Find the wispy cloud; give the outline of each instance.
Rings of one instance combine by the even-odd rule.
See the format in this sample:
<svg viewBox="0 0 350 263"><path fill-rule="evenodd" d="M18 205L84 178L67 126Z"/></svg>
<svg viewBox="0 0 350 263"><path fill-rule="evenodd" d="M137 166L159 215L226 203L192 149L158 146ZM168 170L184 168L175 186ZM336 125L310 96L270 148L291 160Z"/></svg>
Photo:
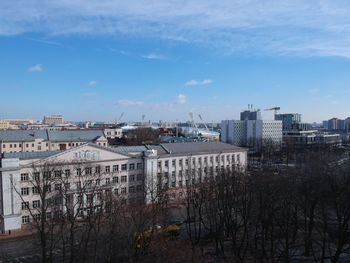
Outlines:
<svg viewBox="0 0 350 263"><path fill-rule="evenodd" d="M163 60L167 59L167 57L163 55L154 53L150 53L148 54L142 55L143 58L153 60Z"/></svg>
<svg viewBox="0 0 350 263"><path fill-rule="evenodd" d="M185 104L187 99L187 97L183 94L179 94L176 98L176 102L179 104Z"/></svg>
<svg viewBox="0 0 350 263"><path fill-rule="evenodd" d="M117 103L119 106L128 107L142 107L146 104L142 101L137 101L125 99L121 99L123 100L118 100Z"/></svg>
<svg viewBox="0 0 350 263"><path fill-rule="evenodd" d="M43 71L44 69L42 65L43 64L38 64L31 66L28 68L28 72L33 73L38 73Z"/></svg>
<svg viewBox="0 0 350 263"><path fill-rule="evenodd" d="M92 86L96 86L97 82L98 81L92 80L88 83L90 85L88 86L94 87Z"/></svg>
<svg viewBox="0 0 350 263"><path fill-rule="evenodd" d="M45 33L50 35L69 34L115 35L143 37L170 41L179 41L209 47L227 53L237 52L251 54L271 53L281 55L324 56L338 56L350 58L350 1L308 0L272 0L268 1L254 0L245 1L239 0L223 1L197 0L180 1L132 0L128 1L94 0L89 1L79 0L72 1L68 0L54 1L36 0L38 1L0 1L0 35L14 35L29 32Z"/></svg>
<svg viewBox="0 0 350 263"><path fill-rule="evenodd" d="M185 83L185 86L194 86L205 85L209 85L213 83L213 81L209 79L204 79L206 80L190 80Z"/></svg>

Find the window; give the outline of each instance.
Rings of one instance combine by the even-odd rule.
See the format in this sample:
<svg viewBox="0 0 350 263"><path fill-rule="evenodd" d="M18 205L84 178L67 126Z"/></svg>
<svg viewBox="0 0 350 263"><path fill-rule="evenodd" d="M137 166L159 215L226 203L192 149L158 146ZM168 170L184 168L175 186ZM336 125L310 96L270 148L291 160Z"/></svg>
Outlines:
<svg viewBox="0 0 350 263"><path fill-rule="evenodd" d="M76 174L77 176L81 176L81 168L77 168L76 170Z"/></svg>
<svg viewBox="0 0 350 263"><path fill-rule="evenodd" d="M110 178L106 178L105 180L105 184L108 185L110 184Z"/></svg>
<svg viewBox="0 0 350 263"><path fill-rule="evenodd" d="M127 180L127 176L121 176L121 182L126 182Z"/></svg>
<svg viewBox="0 0 350 263"><path fill-rule="evenodd" d="M112 181L114 185L115 184L118 183L118 179L120 178L116 177L113 177Z"/></svg>
<svg viewBox="0 0 350 263"><path fill-rule="evenodd" d="M115 172L119 171L119 165L113 165L113 172Z"/></svg>
<svg viewBox="0 0 350 263"><path fill-rule="evenodd" d="M22 216L22 224L25 224L30 222L29 217L30 216Z"/></svg>
<svg viewBox="0 0 350 263"><path fill-rule="evenodd" d="M96 186L100 186L100 179L96 179Z"/></svg>
<svg viewBox="0 0 350 263"><path fill-rule="evenodd" d="M162 166L162 162L160 161L158 161L158 168L161 168Z"/></svg>
<svg viewBox="0 0 350 263"><path fill-rule="evenodd" d="M39 194L39 188L35 186L36 187L32 187L32 194L34 195L35 194Z"/></svg>
<svg viewBox="0 0 350 263"><path fill-rule="evenodd" d="M122 164L121 166L121 170L124 171L128 170L127 169L127 164Z"/></svg>
<svg viewBox="0 0 350 263"><path fill-rule="evenodd" d="M175 181L174 183L173 181L171 184L172 187L175 187L176 185Z"/></svg>
<svg viewBox="0 0 350 263"><path fill-rule="evenodd" d="M37 214L33 215L34 222L35 220L36 222L41 220L41 215L40 214Z"/></svg>
<svg viewBox="0 0 350 263"><path fill-rule="evenodd" d="M179 161L179 165L182 166L183 164L183 160L181 158Z"/></svg>
<svg viewBox="0 0 350 263"><path fill-rule="evenodd" d="M108 173L110 173L110 166L106 166L105 168L105 172Z"/></svg>
<svg viewBox="0 0 350 263"><path fill-rule="evenodd" d="M51 185L45 185L44 187L44 191L45 191L50 193L51 191Z"/></svg>
<svg viewBox="0 0 350 263"><path fill-rule="evenodd" d="M34 200L32 203L33 208L39 208L40 206L40 200Z"/></svg>
<svg viewBox="0 0 350 263"><path fill-rule="evenodd" d="M165 167L168 167L169 165L169 160L166 160L165 163Z"/></svg>
<svg viewBox="0 0 350 263"><path fill-rule="evenodd" d="M135 170L135 165L136 164L133 163L129 164L129 170Z"/></svg>
<svg viewBox="0 0 350 263"><path fill-rule="evenodd" d="M137 174L137 181L142 181L143 179L143 174Z"/></svg>
<svg viewBox="0 0 350 263"><path fill-rule="evenodd" d="M81 182L76 182L76 186L78 190L79 189L81 188Z"/></svg>
<svg viewBox="0 0 350 263"><path fill-rule="evenodd" d="M172 171L172 177L175 177L175 171Z"/></svg>
<svg viewBox="0 0 350 263"><path fill-rule="evenodd" d="M55 184L55 187L54 187L56 191L60 191L61 189L61 184Z"/></svg>
<svg viewBox="0 0 350 263"><path fill-rule="evenodd" d="M21 194L22 196L29 195L29 188L21 188Z"/></svg>
<svg viewBox="0 0 350 263"><path fill-rule="evenodd" d="M29 175L26 173L22 173L21 176L21 181L28 181L29 179Z"/></svg>
<svg viewBox="0 0 350 263"><path fill-rule="evenodd" d="M118 195L119 193L119 189L117 188L115 189L114 190L114 195Z"/></svg>
<svg viewBox="0 0 350 263"><path fill-rule="evenodd" d="M64 184L65 190L69 190L70 188L70 183L66 183Z"/></svg>
<svg viewBox="0 0 350 263"><path fill-rule="evenodd" d="M87 184L87 187L91 187L92 185L92 180L88 180L86 184Z"/></svg>
<svg viewBox="0 0 350 263"><path fill-rule="evenodd" d="M176 159L172 160L172 166L175 166L176 164L176 160L174 160Z"/></svg>
<svg viewBox="0 0 350 263"><path fill-rule="evenodd" d="M88 203L92 203L93 201L93 194L87 194L86 197L88 199L86 199Z"/></svg>
<svg viewBox="0 0 350 263"><path fill-rule="evenodd" d="M62 173L62 171L58 170L59 171L54 171L54 174L55 178L60 178Z"/></svg>
<svg viewBox="0 0 350 263"><path fill-rule="evenodd" d="M126 187L122 187L124 188L121 188L121 194L126 194L127 190L126 192Z"/></svg>
<svg viewBox="0 0 350 263"><path fill-rule="evenodd" d="M92 175L92 168L91 167L87 167L86 169L85 167L85 171L86 175Z"/></svg>
<svg viewBox="0 0 350 263"><path fill-rule="evenodd" d="M135 193L135 186L130 186L129 189L129 193Z"/></svg>
<svg viewBox="0 0 350 263"><path fill-rule="evenodd" d="M100 174L101 168L100 166L96 166L95 168L95 172L96 174Z"/></svg>
<svg viewBox="0 0 350 263"><path fill-rule="evenodd" d="M135 181L135 175L129 175L129 182Z"/></svg>
<svg viewBox="0 0 350 263"><path fill-rule="evenodd" d="M189 160L187 158L185 161L186 166L187 165L189 164Z"/></svg>
<svg viewBox="0 0 350 263"><path fill-rule="evenodd" d="M65 171L65 176L68 177L70 176L70 171L71 170L67 169Z"/></svg>
<svg viewBox="0 0 350 263"><path fill-rule="evenodd" d="M22 202L22 210L25 210L29 208L29 202Z"/></svg>
<svg viewBox="0 0 350 263"><path fill-rule="evenodd" d="M143 167L142 163L137 163L137 169L139 170L143 169Z"/></svg>
<svg viewBox="0 0 350 263"><path fill-rule="evenodd" d="M51 177L51 172L47 172L47 171L43 173L43 176L45 180L49 180Z"/></svg>
<svg viewBox="0 0 350 263"><path fill-rule="evenodd" d="M142 190L143 186L141 185L137 185L136 190L138 192L142 192Z"/></svg>

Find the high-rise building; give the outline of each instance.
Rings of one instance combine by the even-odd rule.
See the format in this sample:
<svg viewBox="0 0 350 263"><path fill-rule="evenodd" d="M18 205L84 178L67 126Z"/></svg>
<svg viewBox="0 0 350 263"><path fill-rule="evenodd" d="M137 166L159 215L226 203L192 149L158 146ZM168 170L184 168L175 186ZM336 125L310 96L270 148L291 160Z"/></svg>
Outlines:
<svg viewBox="0 0 350 263"><path fill-rule="evenodd" d="M241 121L248 120L261 120L261 114L260 110L246 110L240 113L240 119Z"/></svg>
<svg viewBox="0 0 350 263"><path fill-rule="evenodd" d="M242 121L232 120L223 120L221 123L221 141L227 143L235 145L256 148L260 147L256 147L267 141L271 141L279 145L282 141L282 121L276 120L246 120Z"/></svg>
<svg viewBox="0 0 350 263"><path fill-rule="evenodd" d="M283 114L276 114L275 116L275 120L279 120L282 121L283 127L283 131L293 130L295 129L299 130L299 125L297 125L301 123L301 114L297 113L287 113Z"/></svg>

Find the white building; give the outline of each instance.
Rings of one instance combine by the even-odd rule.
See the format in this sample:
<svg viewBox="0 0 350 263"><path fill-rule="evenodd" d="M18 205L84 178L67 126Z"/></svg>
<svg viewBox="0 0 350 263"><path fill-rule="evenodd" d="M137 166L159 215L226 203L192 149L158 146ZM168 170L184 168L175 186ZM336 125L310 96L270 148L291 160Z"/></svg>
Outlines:
<svg viewBox="0 0 350 263"><path fill-rule="evenodd" d="M64 119L62 115L52 115L48 116L44 116L43 123L44 124L48 125L52 125L63 124L64 123Z"/></svg>
<svg viewBox="0 0 350 263"><path fill-rule="evenodd" d="M207 177L215 177L221 169L235 169L246 166L247 160L247 151L242 148L218 142L196 142L194 143L181 143L110 148L90 143L63 151L6 153L2 154L0 173L1 190L0 211L0 230L6 231L20 228L25 224L39 219L39 213L42 202L38 194L37 181L46 178L51 178L48 185L49 193L48 197L56 204L55 208L48 209L46 216L50 218L65 211L70 206L81 218L101 209L108 209L101 206L101 196L107 193L124 197L129 202L146 202L151 199L155 189L162 185L168 190L172 199L181 198L184 194L183 186L187 183L194 183L202 181ZM62 188L66 194L64 198L58 194L63 192ZM146 192L146 196L142 195Z"/></svg>
<svg viewBox="0 0 350 263"><path fill-rule="evenodd" d="M227 143L239 146L256 146L256 143L260 143L269 140L279 144L282 142L282 121L268 120L223 120L221 123L221 141Z"/></svg>

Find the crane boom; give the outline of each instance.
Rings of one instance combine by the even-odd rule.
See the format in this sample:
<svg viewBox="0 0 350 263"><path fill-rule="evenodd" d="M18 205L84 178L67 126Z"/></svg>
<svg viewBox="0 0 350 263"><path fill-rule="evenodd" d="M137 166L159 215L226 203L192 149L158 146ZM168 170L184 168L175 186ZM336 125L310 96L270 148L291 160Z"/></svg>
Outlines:
<svg viewBox="0 0 350 263"><path fill-rule="evenodd" d="M198 118L199 117L201 121L204 125L207 131L208 130L209 130L206 124L203 120L201 114L198 114Z"/></svg>

